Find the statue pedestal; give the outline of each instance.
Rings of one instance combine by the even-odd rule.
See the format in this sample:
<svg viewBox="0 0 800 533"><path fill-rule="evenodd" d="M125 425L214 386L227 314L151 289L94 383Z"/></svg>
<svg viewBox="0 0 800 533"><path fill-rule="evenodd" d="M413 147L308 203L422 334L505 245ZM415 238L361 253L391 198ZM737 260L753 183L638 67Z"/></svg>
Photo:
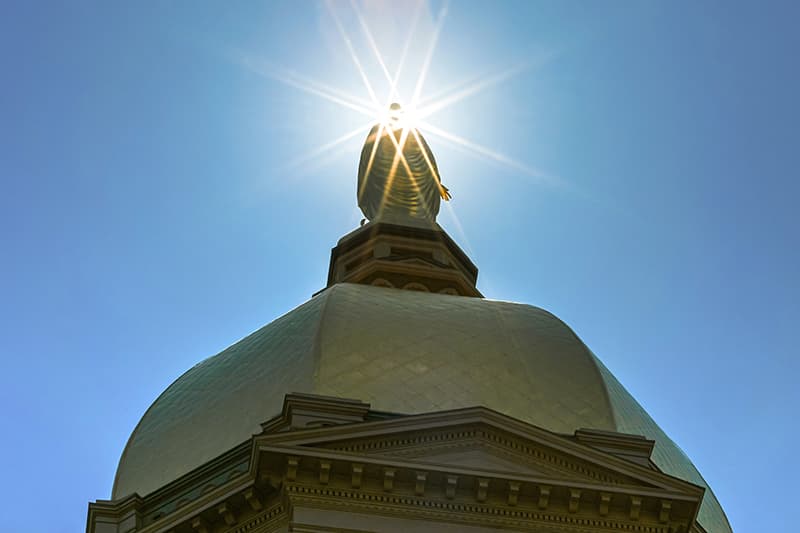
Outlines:
<svg viewBox="0 0 800 533"><path fill-rule="evenodd" d="M438 224L421 220L396 220L384 218L368 223L341 238L331 254L327 286L342 282L363 284L454 295L483 297L476 287L478 270L468 257Z"/></svg>

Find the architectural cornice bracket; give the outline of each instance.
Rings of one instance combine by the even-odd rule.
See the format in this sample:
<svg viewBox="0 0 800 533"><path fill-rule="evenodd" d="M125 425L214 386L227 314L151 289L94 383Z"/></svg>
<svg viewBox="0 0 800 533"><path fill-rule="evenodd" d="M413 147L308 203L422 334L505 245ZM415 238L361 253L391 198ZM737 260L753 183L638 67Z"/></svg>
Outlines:
<svg viewBox="0 0 800 533"><path fill-rule="evenodd" d="M629 516L631 520L639 520L642 503L642 498L637 496L631 496L630 501L630 511Z"/></svg>
<svg viewBox="0 0 800 533"><path fill-rule="evenodd" d="M579 489L572 488L574 489L570 489L570 496L569 500L568 509L570 513L577 513L579 509L580 499L582 491Z"/></svg>
<svg viewBox="0 0 800 533"><path fill-rule="evenodd" d="M327 460L320 460L319 478L319 482L324 485L327 485L330 479L331 465L331 461Z"/></svg>
<svg viewBox="0 0 800 533"><path fill-rule="evenodd" d="M394 482L396 470L393 468L384 468L383 473L383 490L387 492L391 492L394 487Z"/></svg>
<svg viewBox="0 0 800 533"><path fill-rule="evenodd" d="M220 516L229 527L237 523L236 517L233 512L231 508L226 502L218 506L217 511Z"/></svg>
<svg viewBox="0 0 800 533"><path fill-rule="evenodd" d="M490 479L486 478L477 478L476 483L476 498L478 502L485 502L487 498Z"/></svg>
<svg viewBox="0 0 800 533"><path fill-rule="evenodd" d="M609 509L612 496L610 493L602 492L600 493L599 510L599 514L602 516L607 516L609 512Z"/></svg>
<svg viewBox="0 0 800 533"><path fill-rule="evenodd" d="M510 481L508 485L509 486L508 499L508 505L512 506L516 506L518 502L519 495L521 484L520 482Z"/></svg>
<svg viewBox="0 0 800 533"><path fill-rule="evenodd" d="M454 475L446 475L446 486L445 490L446 492L446 496L448 499L452 499L455 497L457 486L458 480L458 476Z"/></svg>
<svg viewBox="0 0 800 533"><path fill-rule="evenodd" d="M244 491L243 495L246 501L253 511L260 511L263 507L262 498L259 492L255 487L252 487Z"/></svg>
<svg viewBox="0 0 800 533"><path fill-rule="evenodd" d="M669 522L672 505L672 500L662 500L659 515L659 520L661 523L665 523Z"/></svg>
<svg viewBox="0 0 800 533"><path fill-rule="evenodd" d="M539 491L538 508L543 510L548 508L549 503L549 499L550 495L551 487L547 486L540 486Z"/></svg>
<svg viewBox="0 0 800 533"><path fill-rule="evenodd" d="M415 495L419 496L423 496L425 491L425 486L428 473L424 471L417 471L415 474Z"/></svg>
<svg viewBox="0 0 800 533"><path fill-rule="evenodd" d="M209 533L208 525L202 517L195 517L191 522L191 526L193 530L197 533Z"/></svg>
<svg viewBox="0 0 800 533"><path fill-rule="evenodd" d="M360 488L362 483L363 471L363 464L357 463L353 463L351 466L351 486L354 488Z"/></svg>
<svg viewBox="0 0 800 533"><path fill-rule="evenodd" d="M296 480L299 464L299 458L295 456L288 456L287 459L287 464L286 479L289 481L294 481Z"/></svg>

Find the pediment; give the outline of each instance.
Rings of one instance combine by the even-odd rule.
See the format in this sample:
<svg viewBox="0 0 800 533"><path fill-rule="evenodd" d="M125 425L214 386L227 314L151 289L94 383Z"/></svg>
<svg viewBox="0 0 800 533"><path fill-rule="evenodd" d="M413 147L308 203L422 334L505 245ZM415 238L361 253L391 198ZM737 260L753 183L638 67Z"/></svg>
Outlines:
<svg viewBox="0 0 800 533"><path fill-rule="evenodd" d="M454 466L490 470L495 472L520 473L527 475L541 476L554 475L553 470L541 465L521 464L510 457L496 451L482 443L470 442L460 446L448 449L432 450L422 450L412 454L396 454L403 457L414 457L416 461L445 466ZM395 455L388 452L387 456Z"/></svg>
<svg viewBox="0 0 800 533"><path fill-rule="evenodd" d="M639 457L651 449L643 438L583 429L572 435L555 434L482 407L407 416L373 412L365 402L300 394L287 396L282 414L262 425L262 432L235 449L151 495L129 501L100 503L90 508L90 516L110 516L109 520L125 520L130 507L144 519L145 531L202 531L222 522L239 531L298 523L297 509L314 510L302 516L328 523L322 511L334 509L356 515L408 517L435 525L445 523L524 531L667 531L684 533L699 531L696 520L704 489L608 452L620 449L623 456ZM297 531L325 531L300 527Z"/></svg>
<svg viewBox="0 0 800 533"><path fill-rule="evenodd" d="M375 457L382 457L447 468L457 467L500 474L530 476L554 480L596 482L633 486L638 485L652 486L652 484L603 465L573 455L559 447L511 434L495 426L483 422L419 431L402 432L396 435L377 436L365 439L350 439L320 444L316 447Z"/></svg>
<svg viewBox="0 0 800 533"><path fill-rule="evenodd" d="M399 462L421 468L468 471L490 475L528 478L566 484L584 483L611 486L653 489L684 490L692 485L652 469L594 448L565 435L556 434L481 407L421 415L414 415L320 428L261 435L257 439L262 446L284 448L288 454L293 448L296 453L317 452L356 457L373 462ZM636 445L641 438L631 436Z"/></svg>

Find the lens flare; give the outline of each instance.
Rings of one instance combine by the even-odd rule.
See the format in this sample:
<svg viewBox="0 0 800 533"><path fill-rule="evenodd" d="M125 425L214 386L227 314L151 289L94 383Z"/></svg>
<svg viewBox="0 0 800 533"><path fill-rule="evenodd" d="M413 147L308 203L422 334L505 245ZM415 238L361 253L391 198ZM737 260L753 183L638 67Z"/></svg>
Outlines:
<svg viewBox="0 0 800 533"><path fill-rule="evenodd" d="M435 50L448 8L447 2L445 2L440 11L433 33L427 54L426 53L425 59L416 83L413 95L411 99L411 106L415 107L420 98L422 89L424 85L433 55Z"/></svg>
<svg viewBox="0 0 800 533"><path fill-rule="evenodd" d="M417 1L397 64L391 70L376 40L376 34L358 0L350 0L350 8L357 22L357 28L346 28L330 0L326 0L325 4L329 15L366 91L368 100L291 70L279 68L240 53L236 55L237 61L250 70L350 111L370 117L370 123L337 136L306 154L292 159L288 166L297 166L326 154L377 124L376 132L379 139L388 138L394 145L397 154L392 164L389 178L390 184L400 168L412 174L403 154L403 148L409 136L422 145L420 131L435 137L444 143L493 164L499 164L547 185L565 185L562 179L529 166L491 148L469 140L460 132L447 131L432 124L430 120L433 116L479 93L490 89L529 69L533 64L529 61L461 82L423 98L423 92L449 8L446 0L433 20L429 36L420 52L421 63L416 77L410 80L413 90L403 98L398 87L412 49L412 44L422 41L418 33L419 20L430 4L425 0ZM377 93L375 80L370 79L365 58L360 56L351 36L362 35L370 56L388 85L386 95ZM376 141L367 164L368 173L375 160L378 143ZM435 165L425 154L426 163L441 184ZM442 187L442 198L449 199L448 190ZM450 207L453 218L460 227L460 223Z"/></svg>
<svg viewBox="0 0 800 533"><path fill-rule="evenodd" d="M373 105L378 106L379 104L377 97L356 52L348 35L335 11L332 6L330 0L326 2L327 7L344 42L369 95Z"/></svg>
<svg viewBox="0 0 800 533"><path fill-rule="evenodd" d="M372 125L372 121L364 125L360 126L348 132L337 138L322 145L306 154L297 157L293 159L286 164L286 168L295 168L314 159L318 158L328 153L353 138L363 133L364 130Z"/></svg>

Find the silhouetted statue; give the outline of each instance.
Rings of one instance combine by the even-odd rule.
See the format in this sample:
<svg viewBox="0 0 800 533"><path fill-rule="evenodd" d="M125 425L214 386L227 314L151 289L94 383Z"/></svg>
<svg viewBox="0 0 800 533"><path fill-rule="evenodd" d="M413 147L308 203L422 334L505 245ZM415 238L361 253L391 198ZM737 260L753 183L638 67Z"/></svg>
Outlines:
<svg viewBox="0 0 800 533"><path fill-rule="evenodd" d="M390 105L390 119L387 124L376 124L369 133L361 153L358 175L358 205L368 220L373 220L381 218L396 219L409 218L435 221L440 205L440 199L450 200L449 190L442 185L434 157L428 145L416 128L404 128L400 104ZM402 151L398 154L398 148L402 142Z"/></svg>

